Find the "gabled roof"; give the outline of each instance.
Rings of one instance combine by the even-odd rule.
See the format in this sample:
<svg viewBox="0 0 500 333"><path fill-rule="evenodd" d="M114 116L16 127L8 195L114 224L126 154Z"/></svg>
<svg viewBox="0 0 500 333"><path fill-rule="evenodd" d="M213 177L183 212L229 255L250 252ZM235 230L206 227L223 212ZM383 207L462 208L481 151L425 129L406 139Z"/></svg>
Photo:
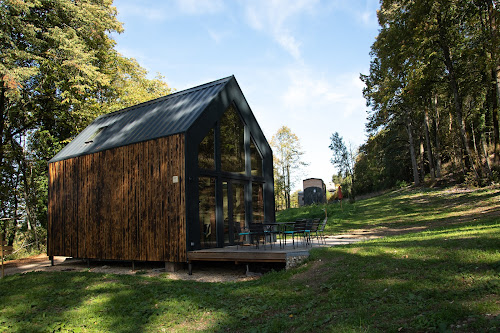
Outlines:
<svg viewBox="0 0 500 333"><path fill-rule="evenodd" d="M82 155L89 154L108 149L145 141L180 133L186 132L203 111L234 76L225 78L175 93L98 117L55 156L48 162L50 163Z"/></svg>

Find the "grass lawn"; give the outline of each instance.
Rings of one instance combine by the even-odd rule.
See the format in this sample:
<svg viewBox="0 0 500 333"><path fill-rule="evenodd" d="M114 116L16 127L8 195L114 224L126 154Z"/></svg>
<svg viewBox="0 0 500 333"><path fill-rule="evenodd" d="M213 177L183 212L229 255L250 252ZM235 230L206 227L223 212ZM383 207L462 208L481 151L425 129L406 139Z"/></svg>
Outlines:
<svg viewBox="0 0 500 333"><path fill-rule="evenodd" d="M431 190L400 190L352 204L343 203L343 211L338 204L328 205L328 233L336 233L357 228L396 231L420 230L357 244L313 250L309 262L296 269L266 274L259 280L234 283L206 283L168 280L168 274L159 277L111 275L70 272L36 273L9 276L0 281L0 331L13 332L39 331L90 332L191 332L195 330L209 332L311 332L315 331L352 332L424 332L428 331L455 332L500 332L500 188L491 188L473 191L451 189ZM283 221L303 217L322 217L322 206L284 211L277 218Z"/></svg>

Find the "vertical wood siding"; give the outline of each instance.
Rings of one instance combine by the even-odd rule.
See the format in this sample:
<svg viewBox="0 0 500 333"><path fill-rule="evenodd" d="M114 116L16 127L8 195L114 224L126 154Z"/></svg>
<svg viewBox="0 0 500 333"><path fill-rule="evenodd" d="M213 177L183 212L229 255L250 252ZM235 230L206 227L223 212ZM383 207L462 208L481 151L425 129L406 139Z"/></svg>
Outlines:
<svg viewBox="0 0 500 333"><path fill-rule="evenodd" d="M182 262L186 261L186 237L184 167L184 136L179 134L167 137L77 157L49 164L48 246L48 254L85 258ZM173 183L173 176L179 176L179 183Z"/></svg>

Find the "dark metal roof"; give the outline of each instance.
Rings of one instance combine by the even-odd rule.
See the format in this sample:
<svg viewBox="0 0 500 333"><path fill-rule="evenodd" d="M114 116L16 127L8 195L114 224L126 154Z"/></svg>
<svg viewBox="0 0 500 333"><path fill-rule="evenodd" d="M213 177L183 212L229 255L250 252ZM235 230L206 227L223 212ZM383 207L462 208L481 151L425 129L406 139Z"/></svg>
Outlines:
<svg viewBox="0 0 500 333"><path fill-rule="evenodd" d="M104 150L185 132L199 116L208 105L234 76L222 79L185 90L101 116L97 118L54 157L48 163L54 162L74 157L93 153Z"/></svg>

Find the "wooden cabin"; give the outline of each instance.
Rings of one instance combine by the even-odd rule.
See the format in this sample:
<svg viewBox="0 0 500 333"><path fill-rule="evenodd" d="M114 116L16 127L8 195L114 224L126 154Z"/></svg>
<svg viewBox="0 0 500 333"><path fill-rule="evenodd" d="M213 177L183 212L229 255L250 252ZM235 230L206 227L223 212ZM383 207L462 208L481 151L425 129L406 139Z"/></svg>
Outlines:
<svg viewBox="0 0 500 333"><path fill-rule="evenodd" d="M318 204L327 202L326 197L326 187L322 179L316 178L309 178L304 180L303 181L303 194L302 205L307 205Z"/></svg>
<svg viewBox="0 0 500 333"><path fill-rule="evenodd" d="M49 161L48 256L67 256L76 258L144 261L187 262L187 251L232 245L238 241L238 232L251 222L275 221L274 203L272 151L235 78L232 76L98 117L54 157Z"/></svg>

